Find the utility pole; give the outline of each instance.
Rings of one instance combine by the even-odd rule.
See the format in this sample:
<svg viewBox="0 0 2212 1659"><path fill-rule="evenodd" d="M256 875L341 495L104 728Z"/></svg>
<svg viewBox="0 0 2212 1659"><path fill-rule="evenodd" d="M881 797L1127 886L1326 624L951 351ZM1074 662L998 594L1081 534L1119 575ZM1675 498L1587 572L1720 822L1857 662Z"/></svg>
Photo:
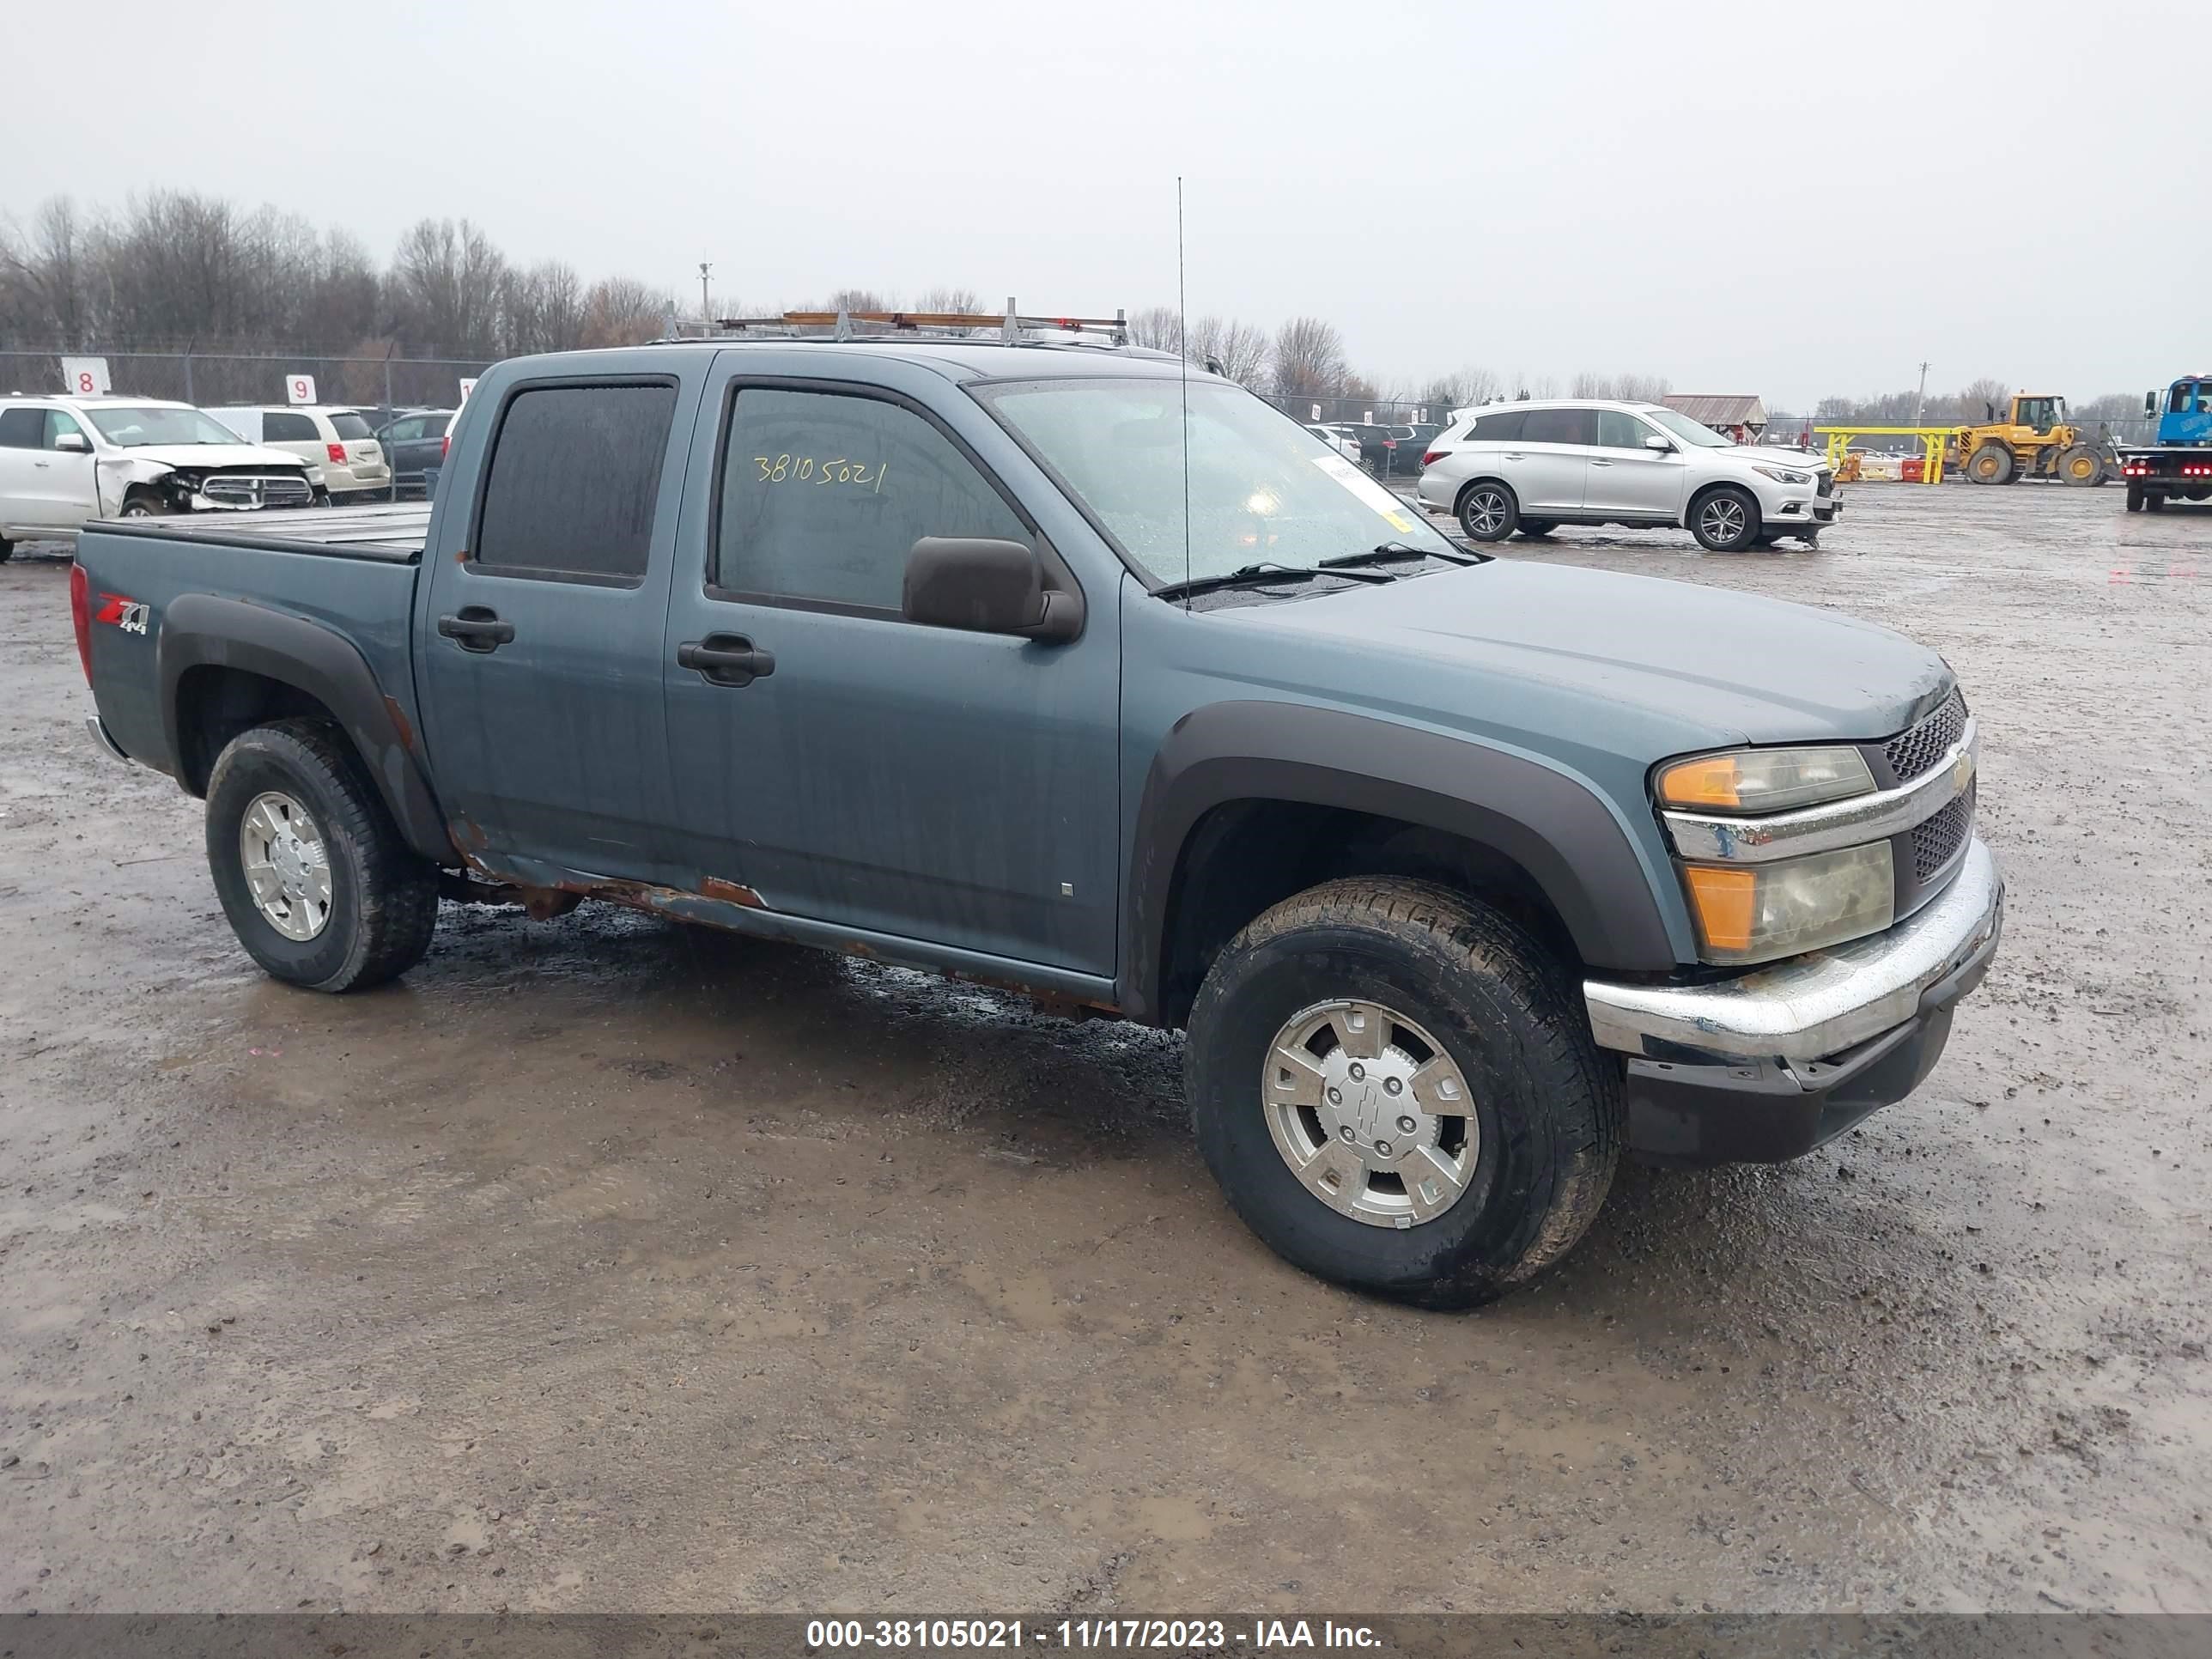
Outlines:
<svg viewBox="0 0 2212 1659"><path fill-rule="evenodd" d="M708 281L711 267L709 262L702 260L698 264L702 290L702 326L711 324L711 310L709 301Z"/></svg>
<svg viewBox="0 0 2212 1659"><path fill-rule="evenodd" d="M1930 364L1925 361L1920 363L1920 379L1918 392L1917 396L1913 424L1917 427L1921 424L1924 407L1926 379Z"/></svg>

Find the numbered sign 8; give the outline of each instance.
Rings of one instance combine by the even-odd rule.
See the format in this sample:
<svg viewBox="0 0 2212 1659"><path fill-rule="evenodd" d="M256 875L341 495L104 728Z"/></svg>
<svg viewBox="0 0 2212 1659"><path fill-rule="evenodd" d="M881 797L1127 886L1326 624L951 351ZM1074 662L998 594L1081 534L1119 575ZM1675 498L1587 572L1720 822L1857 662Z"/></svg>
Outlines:
<svg viewBox="0 0 2212 1659"><path fill-rule="evenodd" d="M287 382L288 401L294 405L312 404L317 401L314 378L310 375L296 374L289 377Z"/></svg>
<svg viewBox="0 0 2212 1659"><path fill-rule="evenodd" d="M80 396L106 396L111 390L107 361L103 357L65 357L61 358L64 390L70 394Z"/></svg>

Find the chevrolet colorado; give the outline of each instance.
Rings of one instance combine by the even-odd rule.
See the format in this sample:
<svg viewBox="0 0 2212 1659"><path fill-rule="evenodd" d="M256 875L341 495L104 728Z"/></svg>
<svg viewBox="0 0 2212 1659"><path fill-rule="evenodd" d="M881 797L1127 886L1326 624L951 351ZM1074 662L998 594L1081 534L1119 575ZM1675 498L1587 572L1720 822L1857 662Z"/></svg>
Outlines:
<svg viewBox="0 0 2212 1659"><path fill-rule="evenodd" d="M203 796L212 884L244 950L279 980L339 992L401 975L429 949L441 899L513 902L550 916L586 898L1013 987L1066 1011L1183 1029L1197 1145L1239 1215L1285 1259L1331 1280L1435 1306L1467 1306L1505 1292L1565 1253L1593 1218L1624 1152L1681 1164L1796 1157L1917 1085L1997 944L2003 885L1974 823L1977 732L1948 665L1908 638L1844 617L1691 585L1486 556L1450 540L1326 445L1237 386L1139 349L1007 339L696 340L512 361L488 371L459 417L434 504L88 526L71 580L98 742Z"/></svg>

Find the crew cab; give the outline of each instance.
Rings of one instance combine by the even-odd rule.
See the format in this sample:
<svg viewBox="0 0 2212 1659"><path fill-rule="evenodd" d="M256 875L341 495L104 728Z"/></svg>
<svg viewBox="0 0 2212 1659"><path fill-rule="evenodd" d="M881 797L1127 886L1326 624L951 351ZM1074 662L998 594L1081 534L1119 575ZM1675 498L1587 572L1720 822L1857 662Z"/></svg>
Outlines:
<svg viewBox="0 0 2212 1659"><path fill-rule="evenodd" d="M74 540L83 524L94 519L234 511L307 505L322 485L319 470L290 455L244 442L235 433L188 404L135 398L13 394L0 399L0 561L7 558L15 540Z"/></svg>
<svg viewBox="0 0 2212 1659"><path fill-rule="evenodd" d="M1335 1281L1433 1306L1468 1305L1504 1293L1566 1252L1595 1216L1623 1152L1679 1164L1797 1156L1918 1085L1997 945L2003 884L1974 823L1978 737L1960 687L1935 652L1851 617L1691 585L1491 556L1451 541L1355 465L1238 386L1150 352L1038 343L1009 320L1006 337L699 340L510 361L488 371L459 416L434 504L90 527L72 581L97 743L204 796L212 884L245 951L280 981L336 993L402 975L431 949L441 900L516 904L544 918L588 900L988 981L1067 1012L1182 1029L1197 1145L1239 1215L1285 1258Z"/></svg>

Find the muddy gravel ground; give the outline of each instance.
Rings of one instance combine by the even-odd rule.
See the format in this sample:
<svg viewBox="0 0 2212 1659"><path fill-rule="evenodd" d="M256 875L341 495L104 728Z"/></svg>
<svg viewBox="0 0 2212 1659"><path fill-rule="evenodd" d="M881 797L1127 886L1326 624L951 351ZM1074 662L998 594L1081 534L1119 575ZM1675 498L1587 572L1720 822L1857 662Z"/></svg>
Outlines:
<svg viewBox="0 0 2212 1659"><path fill-rule="evenodd" d="M204 872L197 802L89 749L61 559L27 549L0 583L0 1609L1200 1610L1295 1602L1316 1609L2211 1609L2211 1023L2212 511L2124 515L2118 489L1862 487L1820 551L1706 556L1683 536L1569 532L1508 553L1756 590L1876 617L1940 647L1960 672L1985 734L1982 820L2012 883L2005 947L1922 1092L1796 1165L1691 1174L1626 1170L1585 1243L1534 1291L1472 1316L1403 1311L1302 1278L1249 1237L1215 1194L1186 1132L1179 1040L1114 1024L1074 1024L927 976L705 933L600 906L552 923L449 907L431 957L397 987L331 1000L266 981L234 948Z"/></svg>

